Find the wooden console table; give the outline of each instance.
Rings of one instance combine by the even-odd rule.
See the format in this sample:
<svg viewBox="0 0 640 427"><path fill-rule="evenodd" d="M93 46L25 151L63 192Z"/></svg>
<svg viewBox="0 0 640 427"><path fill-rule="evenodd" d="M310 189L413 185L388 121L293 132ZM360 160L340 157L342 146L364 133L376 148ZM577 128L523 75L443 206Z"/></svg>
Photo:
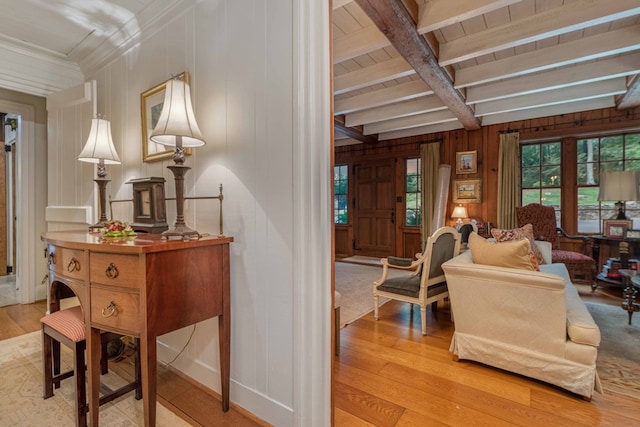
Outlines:
<svg viewBox="0 0 640 427"><path fill-rule="evenodd" d="M602 274L602 270L603 266L610 257L618 257L620 244L621 242L625 242L629 244L629 258L637 257L640 256L640 241L636 240L628 240L617 238L611 238L600 235L594 235L589 237L592 239L592 258L596 261L598 273L595 280L617 286L622 286L624 282L620 279L608 278ZM622 266L623 269L629 267L625 266Z"/></svg>
<svg viewBox="0 0 640 427"><path fill-rule="evenodd" d="M98 426L100 371L100 330L109 331L140 338L141 375L145 426L155 426L156 416L157 368L156 337L212 317L218 317L219 333L221 390L223 411L227 411L229 406L230 342L230 284L229 245L234 239L227 237L208 237L197 240L164 240L158 234L142 234L132 240L121 242L104 242L98 234L83 231L42 233L41 239L46 243L50 274L49 285L50 311L59 310L59 302L54 291L58 282L66 285L73 290L82 305L86 327L90 420L92 426Z"/></svg>

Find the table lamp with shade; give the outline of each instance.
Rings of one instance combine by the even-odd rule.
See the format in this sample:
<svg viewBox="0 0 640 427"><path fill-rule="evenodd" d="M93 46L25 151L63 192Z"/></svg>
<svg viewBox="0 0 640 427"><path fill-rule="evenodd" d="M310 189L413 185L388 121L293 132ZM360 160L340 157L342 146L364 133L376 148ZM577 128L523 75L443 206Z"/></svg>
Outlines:
<svg viewBox="0 0 640 427"><path fill-rule="evenodd" d="M106 213L106 186L108 182L106 168L107 164L121 164L112 139L110 122L100 115L97 115L92 121L90 132L86 144L78 156L78 160L85 162L94 163L98 164L97 177L94 181L98 184L99 194L99 218L97 223L89 227L90 231L95 231L104 228L107 220Z"/></svg>
<svg viewBox="0 0 640 427"><path fill-rule="evenodd" d="M455 207L454 208L454 209L451 216L452 219L456 219L455 226L455 228L459 231L463 224L463 223L462 219L464 219L468 218L466 207L460 205Z"/></svg>
<svg viewBox="0 0 640 427"><path fill-rule="evenodd" d="M164 145L175 147L173 156L174 164L167 167L174 173L176 198L176 219L174 227L162 233L165 238L177 237L183 239L200 236L198 232L187 227L184 220L184 178L190 167L184 165L185 157L184 148L204 146L205 141L197 124L192 106L189 86L184 80L177 77L169 80L166 85L166 89L162 111L156 125L152 131L150 137L151 141Z"/></svg>
<svg viewBox="0 0 640 427"><path fill-rule="evenodd" d="M640 200L640 172L634 171L612 171L601 173L600 179L598 201L616 201L615 206L617 210L616 219L627 219L624 209L626 201L636 201Z"/></svg>

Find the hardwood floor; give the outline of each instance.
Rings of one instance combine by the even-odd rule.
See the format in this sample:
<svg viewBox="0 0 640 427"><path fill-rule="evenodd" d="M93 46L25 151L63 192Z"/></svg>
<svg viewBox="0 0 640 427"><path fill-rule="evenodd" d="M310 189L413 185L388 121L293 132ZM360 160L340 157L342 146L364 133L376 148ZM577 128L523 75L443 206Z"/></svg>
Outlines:
<svg viewBox="0 0 640 427"><path fill-rule="evenodd" d="M177 415L194 426L214 427L251 427L268 425L242 409L231 404L230 410L225 414L222 410L220 396L180 376L171 370L159 365L158 370L158 401ZM40 330L40 319L46 311L46 301L42 301L32 304L0 307L0 339L5 339ZM133 379L133 364L131 358L119 362L109 361L109 368L125 379L129 380Z"/></svg>
<svg viewBox="0 0 640 427"><path fill-rule="evenodd" d="M411 317L408 304L391 301L381 307L379 322L370 314L341 330L341 351L335 363L335 427L388 426L486 425L567 426L611 426L640 425L640 401L610 392L604 395L596 394L591 402L585 402L580 397L544 383L471 362L454 362L448 350L453 330L447 305L440 307L437 313L428 310L428 336L420 335L419 311L415 310ZM219 400L212 398L210 393L166 368L159 367L158 398L161 403L195 426L254 426L265 425L236 407L225 414L221 411ZM40 303L0 308L0 338L4 339L40 329L39 322L46 304ZM582 299L601 303L620 304L619 289L601 287L593 294L587 286L578 286ZM110 366L122 376L131 375L132 367L115 363Z"/></svg>
<svg viewBox="0 0 640 427"><path fill-rule="evenodd" d="M441 306L435 314L428 309L428 336L421 336L418 308L411 316L409 304L391 301L380 308L380 320L375 321L371 313L341 330L341 351L335 366L335 425L339 427L348 426L387 426L476 425L577 426L640 425L640 401L626 396L608 392L604 395L595 394L591 402L554 386L472 362L454 362L448 350L453 330L448 306ZM619 305L619 289L600 288L593 294L588 286L577 286L584 300Z"/></svg>

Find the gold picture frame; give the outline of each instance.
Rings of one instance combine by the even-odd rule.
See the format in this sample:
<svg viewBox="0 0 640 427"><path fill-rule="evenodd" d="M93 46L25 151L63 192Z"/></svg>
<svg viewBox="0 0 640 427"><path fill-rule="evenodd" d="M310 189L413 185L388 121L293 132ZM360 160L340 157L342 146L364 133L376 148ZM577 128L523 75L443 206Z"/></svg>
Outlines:
<svg viewBox="0 0 640 427"><path fill-rule="evenodd" d="M141 121L143 162L153 162L171 158L174 151L172 147L162 145L151 141L149 137L159 118L163 105L166 88L167 80L156 86L141 93ZM189 82L189 74L185 71L177 76L182 79L188 84ZM184 148L185 155L191 155L191 148Z"/></svg>
<svg viewBox="0 0 640 427"><path fill-rule="evenodd" d="M477 151L467 151L463 152L456 152L456 174L468 174L477 173Z"/></svg>
<svg viewBox="0 0 640 427"><path fill-rule="evenodd" d="M453 203L481 203L481 180L477 179L473 180L456 180L453 182L453 186L452 190L453 194Z"/></svg>
<svg viewBox="0 0 640 427"><path fill-rule="evenodd" d="M605 219L603 221L603 231L604 237L614 239L624 239L626 230L632 229L633 224L633 220Z"/></svg>

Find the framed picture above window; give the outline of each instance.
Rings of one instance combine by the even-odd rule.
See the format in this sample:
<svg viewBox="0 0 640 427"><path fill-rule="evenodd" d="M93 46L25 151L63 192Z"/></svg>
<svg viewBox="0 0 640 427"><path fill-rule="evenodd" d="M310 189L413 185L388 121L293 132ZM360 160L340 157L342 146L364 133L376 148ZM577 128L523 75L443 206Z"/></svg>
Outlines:
<svg viewBox="0 0 640 427"><path fill-rule="evenodd" d="M464 152L456 152L456 174L466 174L477 173L477 151L468 151Z"/></svg>
<svg viewBox="0 0 640 427"><path fill-rule="evenodd" d="M455 180L453 183L453 203L481 203L481 180L476 179L474 180Z"/></svg>
<svg viewBox="0 0 640 427"><path fill-rule="evenodd" d="M633 221L629 220L605 219L603 223L604 236L608 238L616 238L621 239L625 237L626 232L632 228Z"/></svg>

